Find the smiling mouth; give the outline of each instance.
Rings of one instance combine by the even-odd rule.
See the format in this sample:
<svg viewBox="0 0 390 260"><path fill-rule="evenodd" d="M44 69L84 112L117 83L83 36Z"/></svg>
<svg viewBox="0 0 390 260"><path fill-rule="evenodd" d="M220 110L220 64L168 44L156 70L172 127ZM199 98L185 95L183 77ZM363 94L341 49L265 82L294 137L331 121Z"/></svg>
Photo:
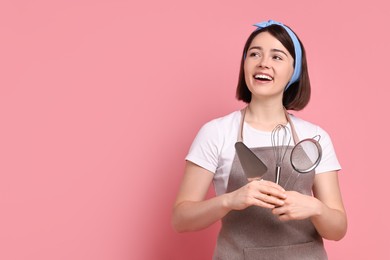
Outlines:
<svg viewBox="0 0 390 260"><path fill-rule="evenodd" d="M268 82L273 80L273 78L271 76L263 74L255 74L254 77L256 80L264 81Z"/></svg>

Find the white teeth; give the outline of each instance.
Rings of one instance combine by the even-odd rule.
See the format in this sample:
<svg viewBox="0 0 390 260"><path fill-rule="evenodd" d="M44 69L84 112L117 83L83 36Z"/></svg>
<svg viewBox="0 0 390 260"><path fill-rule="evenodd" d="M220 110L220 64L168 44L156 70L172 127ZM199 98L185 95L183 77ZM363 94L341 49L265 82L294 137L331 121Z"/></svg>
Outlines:
<svg viewBox="0 0 390 260"><path fill-rule="evenodd" d="M272 80L272 77L262 74L256 74L254 77L257 79L261 79Z"/></svg>

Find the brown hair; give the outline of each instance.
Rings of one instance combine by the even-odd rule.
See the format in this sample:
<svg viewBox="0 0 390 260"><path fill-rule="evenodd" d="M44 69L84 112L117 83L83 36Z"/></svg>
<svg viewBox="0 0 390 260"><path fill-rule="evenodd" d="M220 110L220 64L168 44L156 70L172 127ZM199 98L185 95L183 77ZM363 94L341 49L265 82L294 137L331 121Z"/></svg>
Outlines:
<svg viewBox="0 0 390 260"><path fill-rule="evenodd" d="M244 67L245 57L249 47L255 37L262 32L268 32L282 43L282 44L289 52L295 60L295 52L293 43L287 32L282 26L276 25L270 25L270 26L254 31L248 38L245 44L241 61L238 83L236 91L236 98L250 104L252 95L247 86L245 80ZM307 65L305 50L301 42L298 37L302 51L302 63L301 74L298 81L292 84L283 94L283 105L286 109L300 111L309 103L311 93L311 89Z"/></svg>

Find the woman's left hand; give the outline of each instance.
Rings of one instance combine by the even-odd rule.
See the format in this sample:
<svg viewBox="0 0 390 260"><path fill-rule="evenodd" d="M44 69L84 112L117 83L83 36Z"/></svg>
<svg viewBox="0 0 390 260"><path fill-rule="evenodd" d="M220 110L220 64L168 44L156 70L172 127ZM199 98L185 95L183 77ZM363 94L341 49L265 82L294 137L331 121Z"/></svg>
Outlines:
<svg viewBox="0 0 390 260"><path fill-rule="evenodd" d="M284 201L284 205L273 209L272 212L273 214L278 216L281 221L295 220L299 220L308 218L315 215L317 213L321 203L314 197L302 194L298 192L294 191L287 191L286 193L287 197Z"/></svg>

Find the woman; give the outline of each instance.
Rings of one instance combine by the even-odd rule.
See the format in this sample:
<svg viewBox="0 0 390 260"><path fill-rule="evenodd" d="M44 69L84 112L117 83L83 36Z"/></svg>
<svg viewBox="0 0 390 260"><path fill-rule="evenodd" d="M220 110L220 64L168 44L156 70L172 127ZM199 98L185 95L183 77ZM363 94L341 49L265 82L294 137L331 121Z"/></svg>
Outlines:
<svg viewBox="0 0 390 260"><path fill-rule="evenodd" d="M347 220L338 183L338 171L340 167L329 135L320 127L289 114L287 110L301 110L308 104L310 97L310 85L304 48L297 36L290 28L278 22L270 21L256 24L257 28L250 36L244 47L237 90L237 98L248 104L245 108L209 122L202 127L194 141L186 158L185 174L174 207L172 220L174 228L179 232L200 230L222 219L222 225L213 259L328 259L321 239L338 240L344 237L347 229ZM279 185L275 183L275 160L270 133L278 125L285 125L292 134L295 145L300 140L319 135L323 154L322 159L315 171L296 177L287 158L282 165L283 169ZM237 156L234 146L237 141L243 141L267 166L268 170L260 180L247 179ZM210 199L205 199L211 181L215 184L216 196ZM284 188L290 177L297 180L290 190ZM288 149L290 153L294 143Z"/></svg>

